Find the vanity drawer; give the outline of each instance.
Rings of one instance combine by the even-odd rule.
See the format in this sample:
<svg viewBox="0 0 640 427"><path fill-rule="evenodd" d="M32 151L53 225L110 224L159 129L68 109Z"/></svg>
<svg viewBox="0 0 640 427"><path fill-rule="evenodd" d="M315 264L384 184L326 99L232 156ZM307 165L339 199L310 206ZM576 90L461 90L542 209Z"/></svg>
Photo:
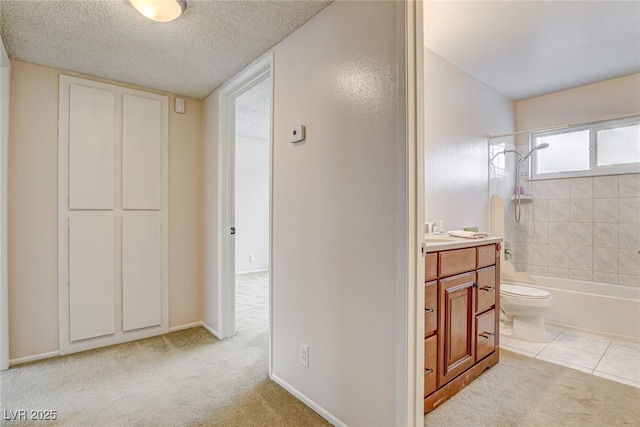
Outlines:
<svg viewBox="0 0 640 427"><path fill-rule="evenodd" d="M491 308L495 305L496 295L496 270L495 265L491 267L485 268L477 271L476 283L479 284L475 291L476 293L476 302L475 313L481 313Z"/></svg>
<svg viewBox="0 0 640 427"><path fill-rule="evenodd" d="M425 282L436 279L437 277L437 253L427 253L425 257Z"/></svg>
<svg viewBox="0 0 640 427"><path fill-rule="evenodd" d="M466 272L476 269L476 248L466 248L464 249L459 249L439 252L438 267L439 277L444 277Z"/></svg>
<svg viewBox="0 0 640 427"><path fill-rule="evenodd" d="M437 336L435 335L425 339L424 383L424 397L436 390L436 385L437 347Z"/></svg>
<svg viewBox="0 0 640 427"><path fill-rule="evenodd" d="M495 310L491 310L483 314L476 316L476 362L484 358L495 350Z"/></svg>
<svg viewBox="0 0 640 427"><path fill-rule="evenodd" d="M432 281L425 284L425 335L429 334L437 329L437 281Z"/></svg>
<svg viewBox="0 0 640 427"><path fill-rule="evenodd" d="M477 268L480 268L496 264L496 249L494 244L490 245L486 245L477 247Z"/></svg>

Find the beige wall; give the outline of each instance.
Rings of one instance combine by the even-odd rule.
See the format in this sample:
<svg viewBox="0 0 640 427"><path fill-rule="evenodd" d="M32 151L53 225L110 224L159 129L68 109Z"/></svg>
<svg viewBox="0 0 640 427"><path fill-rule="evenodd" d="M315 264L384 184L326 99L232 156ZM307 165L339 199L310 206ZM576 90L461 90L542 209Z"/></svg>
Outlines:
<svg viewBox="0 0 640 427"><path fill-rule="evenodd" d="M516 102L516 131L523 131L593 121L605 120L627 115L640 114L640 73L597 83ZM518 138L518 144L528 144L528 138Z"/></svg>
<svg viewBox="0 0 640 427"><path fill-rule="evenodd" d="M58 78L62 71L18 61L12 61L11 85L9 159L9 206L8 221L10 358L15 359L58 351L57 217ZM169 251L170 327L200 321L202 317L202 252L203 196L202 132L203 126L202 101L186 98L186 115L173 113L174 96L170 95L169 144Z"/></svg>

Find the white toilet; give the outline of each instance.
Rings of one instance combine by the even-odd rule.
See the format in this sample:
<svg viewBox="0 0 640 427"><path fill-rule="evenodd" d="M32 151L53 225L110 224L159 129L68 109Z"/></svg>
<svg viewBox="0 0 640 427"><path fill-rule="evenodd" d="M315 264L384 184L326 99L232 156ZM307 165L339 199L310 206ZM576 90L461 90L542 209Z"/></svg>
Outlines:
<svg viewBox="0 0 640 427"><path fill-rule="evenodd" d="M506 283L501 283L500 295L501 319L514 323L511 337L520 340L536 342L547 342L546 333L544 322L544 317L553 305L553 299L549 292L536 288L528 287Z"/></svg>

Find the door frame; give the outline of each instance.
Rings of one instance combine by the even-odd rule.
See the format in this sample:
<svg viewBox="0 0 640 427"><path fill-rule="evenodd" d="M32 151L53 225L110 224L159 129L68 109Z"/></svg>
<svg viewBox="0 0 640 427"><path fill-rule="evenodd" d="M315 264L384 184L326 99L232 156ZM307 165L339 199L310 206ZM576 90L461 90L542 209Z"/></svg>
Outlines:
<svg viewBox="0 0 640 427"><path fill-rule="evenodd" d="M0 136L0 370L5 370L9 368L9 340L8 287L8 269L7 240L8 222L7 218L8 210L8 157L9 119L10 61L1 36L0 37L0 120L2 124Z"/></svg>
<svg viewBox="0 0 640 427"><path fill-rule="evenodd" d="M406 209L405 238L406 263L405 288L405 336L406 342L405 365L405 425L418 427L424 425L424 383L423 379L424 345L420 345L424 339L424 322L421 317L424 309L424 278L425 271L424 254L422 250L424 233L425 203L424 193L425 189L424 174L425 117L424 102L425 98L424 77L424 14L422 1L406 1L404 9L404 31L405 95L405 181L406 185L405 204Z"/></svg>
<svg viewBox="0 0 640 427"><path fill-rule="evenodd" d="M241 72L220 90L219 98L218 135L219 146L218 161L219 180L218 189L218 237L218 279L219 323L218 338L225 339L233 337L235 333L235 240L229 229L234 226L235 153L235 99L267 78L271 77L271 87L270 106L271 126L269 138L270 151L269 168L269 306L269 373L271 373L271 353L272 297L271 293L272 261L272 220L273 142L273 54L269 53Z"/></svg>

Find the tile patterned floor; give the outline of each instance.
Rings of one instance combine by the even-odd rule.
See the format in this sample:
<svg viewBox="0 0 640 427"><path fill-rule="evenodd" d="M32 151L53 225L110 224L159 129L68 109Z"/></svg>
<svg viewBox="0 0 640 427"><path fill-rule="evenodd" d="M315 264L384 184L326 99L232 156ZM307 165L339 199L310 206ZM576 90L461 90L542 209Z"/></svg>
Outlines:
<svg viewBox="0 0 640 427"><path fill-rule="evenodd" d="M537 343L521 341L510 337L510 328L508 324L501 323L500 346L505 349L565 366L595 375L640 388L640 344L627 342L587 333L547 326L548 343Z"/></svg>

